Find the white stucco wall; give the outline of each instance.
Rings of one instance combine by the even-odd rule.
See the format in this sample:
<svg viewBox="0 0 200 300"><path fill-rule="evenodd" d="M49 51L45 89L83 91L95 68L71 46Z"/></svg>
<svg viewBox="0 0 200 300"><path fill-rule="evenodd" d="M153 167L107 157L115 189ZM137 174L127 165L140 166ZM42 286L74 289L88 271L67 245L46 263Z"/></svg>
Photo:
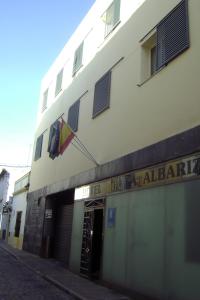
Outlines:
<svg viewBox="0 0 200 300"><path fill-rule="evenodd" d="M22 247L24 231L25 221L27 202L27 197L28 187L30 176L30 172L29 172L15 182L13 199L12 202L12 211L10 215L9 232L9 236L8 241L11 246L21 249ZM22 212L20 229L19 236L20 237L15 237L15 230L17 214L18 212Z"/></svg>
<svg viewBox="0 0 200 300"><path fill-rule="evenodd" d="M15 231L15 227L16 221L17 212L22 211L21 225L20 228L20 235L23 235L24 231L25 218L27 202L26 200L27 194L27 192L24 192L14 196L13 198L12 211L11 215L10 224L9 230L11 235L14 235Z"/></svg>
<svg viewBox="0 0 200 300"><path fill-rule="evenodd" d="M60 93L56 98L55 95L56 77L60 70L64 67L62 89L63 91L69 87L73 80L72 73L73 64L74 58L74 54L77 48L78 48L82 41L84 41L83 61L83 65L80 72L84 71L83 70L101 49L106 45L110 38L111 37L104 39L105 28L105 24L102 17L106 10L111 4L114 0L96 0L96 1L71 37L44 77L41 84L40 99L39 103L38 118L38 125L43 116L43 113L41 113L41 109L43 100L43 96L44 92L48 89L48 97L47 108L49 108L54 102L58 100ZM121 0L120 23L118 27L120 28L129 18L145 0ZM114 31L117 32L118 28Z"/></svg>

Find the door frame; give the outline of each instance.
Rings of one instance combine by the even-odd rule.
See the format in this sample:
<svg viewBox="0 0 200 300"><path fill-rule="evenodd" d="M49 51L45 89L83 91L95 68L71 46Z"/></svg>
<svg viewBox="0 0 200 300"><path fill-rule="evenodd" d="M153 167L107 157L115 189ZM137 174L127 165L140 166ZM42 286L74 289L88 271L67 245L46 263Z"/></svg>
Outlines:
<svg viewBox="0 0 200 300"><path fill-rule="evenodd" d="M80 261L80 275L91 279L97 279L101 277L102 267L102 262L103 246L104 240L105 220L105 197L103 198L90 199L85 201L84 202L84 214L83 218L85 219L85 217L87 213L91 213L90 221L92 217L92 225L90 235L91 240L90 241L90 250L88 247L88 251L86 255L88 254L88 269L86 272L82 272L82 262L84 262L85 261ZM101 209L102 211L102 230L101 235L102 233L102 239L100 265L99 271L97 276L94 276L91 269L92 265L91 266L92 252L92 239L91 235L93 235L94 217L94 212L95 210L99 210ZM81 260L87 248L84 251L84 239L86 232L84 232L84 219L83 221L83 230L82 228L83 235L82 239L81 256Z"/></svg>

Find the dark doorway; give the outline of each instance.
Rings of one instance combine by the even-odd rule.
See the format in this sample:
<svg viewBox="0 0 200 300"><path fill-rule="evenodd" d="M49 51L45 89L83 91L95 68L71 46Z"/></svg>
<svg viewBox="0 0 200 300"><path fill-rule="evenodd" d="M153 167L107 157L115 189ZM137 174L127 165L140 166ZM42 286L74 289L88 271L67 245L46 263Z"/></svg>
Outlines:
<svg viewBox="0 0 200 300"><path fill-rule="evenodd" d="M93 232L92 239L92 244L91 263L91 273L93 278L99 278L99 274L101 265L102 249L103 237L102 233L103 227L103 209L98 209L94 210Z"/></svg>
<svg viewBox="0 0 200 300"><path fill-rule="evenodd" d="M55 229L54 240L53 257L58 260L62 262L68 266L69 262L70 251L71 241L72 223L73 213L73 204L70 204L66 205L66 204L58 207L56 211L56 216Z"/></svg>
<svg viewBox="0 0 200 300"><path fill-rule="evenodd" d="M61 192L48 196L46 203L45 212L45 219L43 233L43 255L41 256L48 257L52 257L61 262L66 266L68 266L70 257L71 239L72 228L73 214L73 209L74 205L73 201L74 197L74 190L66 190L68 191Z"/></svg>
<svg viewBox="0 0 200 300"><path fill-rule="evenodd" d="M15 232L14 236L17 237L19 237L20 233L21 221L22 215L22 211L17 211L16 221L15 226Z"/></svg>
<svg viewBox="0 0 200 300"><path fill-rule="evenodd" d="M84 215L83 233L82 246L81 256L80 271L81 275L83 275L92 279L97 279L100 277L101 263L102 257L103 235L103 208L104 204L102 199L99 200L91 201L87 207L86 207Z"/></svg>

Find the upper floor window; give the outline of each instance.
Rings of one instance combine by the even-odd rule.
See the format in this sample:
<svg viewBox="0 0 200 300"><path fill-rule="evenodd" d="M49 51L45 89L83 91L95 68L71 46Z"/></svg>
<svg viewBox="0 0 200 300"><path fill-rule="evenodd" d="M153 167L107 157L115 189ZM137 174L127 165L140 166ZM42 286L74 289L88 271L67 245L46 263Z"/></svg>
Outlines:
<svg viewBox="0 0 200 300"><path fill-rule="evenodd" d="M35 161L39 159L41 157L42 151L43 138L43 134L41 135L37 138L35 151L35 155L34 159Z"/></svg>
<svg viewBox="0 0 200 300"><path fill-rule="evenodd" d="M93 108L93 118L95 117L108 108L109 108L110 104L110 95L111 77L111 71L108 71L95 85L94 99Z"/></svg>
<svg viewBox="0 0 200 300"><path fill-rule="evenodd" d="M157 25L157 41L156 45L157 49L157 69L158 69L165 65L170 61L189 47L188 11L188 0L183 0Z"/></svg>
<svg viewBox="0 0 200 300"><path fill-rule="evenodd" d="M43 112L47 107L48 93L48 89L44 92L43 97L42 107L41 111Z"/></svg>
<svg viewBox="0 0 200 300"><path fill-rule="evenodd" d="M63 69L58 73L56 83L55 93L55 96L57 96L62 89L62 85L63 73Z"/></svg>
<svg viewBox="0 0 200 300"><path fill-rule="evenodd" d="M104 14L102 18L105 24L105 37L112 31L119 22L120 20L120 0L114 0L110 6L109 7Z"/></svg>
<svg viewBox="0 0 200 300"><path fill-rule="evenodd" d="M83 48L84 42L82 42L75 52L74 56L73 69L73 76L75 75L77 71L81 68L82 64L83 50Z"/></svg>
<svg viewBox="0 0 200 300"><path fill-rule="evenodd" d="M79 110L80 104L80 99L78 100L69 108L68 115L68 124L73 131L74 132L76 132L78 129Z"/></svg>
<svg viewBox="0 0 200 300"><path fill-rule="evenodd" d="M165 18L161 20L152 33L148 35L148 38L146 38L142 45L143 53L142 58L143 56L143 66L150 66L143 71L143 80L156 73L160 69L188 48L189 48L189 37L188 4L188 0L182 0Z"/></svg>
<svg viewBox="0 0 200 300"><path fill-rule="evenodd" d="M151 71L151 75L152 75L156 72L157 68L156 59L156 47L154 44L150 50L150 61L151 67L150 65Z"/></svg>

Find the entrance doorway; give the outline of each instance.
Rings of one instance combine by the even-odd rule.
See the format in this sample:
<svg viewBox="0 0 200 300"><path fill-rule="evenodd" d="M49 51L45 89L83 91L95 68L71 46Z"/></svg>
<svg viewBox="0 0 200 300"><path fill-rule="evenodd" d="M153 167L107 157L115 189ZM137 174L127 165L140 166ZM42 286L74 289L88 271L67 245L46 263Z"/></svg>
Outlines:
<svg viewBox="0 0 200 300"><path fill-rule="evenodd" d="M101 265L102 252L103 240L103 228L104 206L104 199L94 200L85 202L85 210L84 217L83 230L82 249L81 254L80 273L83 275L92 279L98 279L100 275Z"/></svg>
<svg viewBox="0 0 200 300"><path fill-rule="evenodd" d="M72 223L73 213L73 204L63 204L59 206L58 206L55 213L54 237L53 252L53 257L57 260L61 261L64 265L68 266L69 262L70 253L71 241Z"/></svg>
<svg viewBox="0 0 200 300"><path fill-rule="evenodd" d="M68 267L70 257L71 239L73 215L74 202L73 204L74 194L74 190L69 190L61 192L52 195L47 198L45 210L45 216L43 232L43 239L42 256L47 257L52 257L61 262L64 266Z"/></svg>

